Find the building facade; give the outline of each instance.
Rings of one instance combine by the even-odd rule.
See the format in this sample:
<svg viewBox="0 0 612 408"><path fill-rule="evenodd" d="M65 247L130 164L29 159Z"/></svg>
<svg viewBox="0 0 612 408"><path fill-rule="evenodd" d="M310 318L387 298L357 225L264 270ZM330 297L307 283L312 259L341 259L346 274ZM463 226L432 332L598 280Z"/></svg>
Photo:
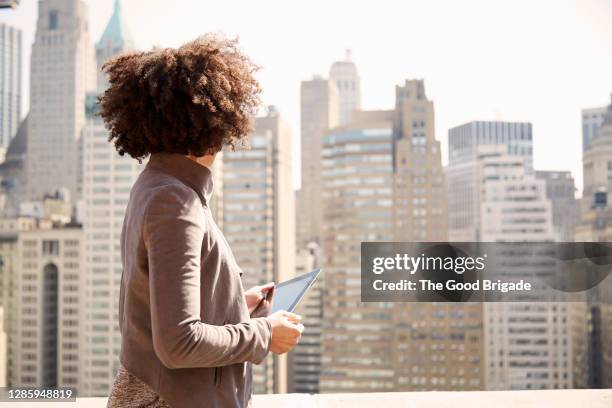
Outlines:
<svg viewBox="0 0 612 408"><path fill-rule="evenodd" d="M33 200L39 199L44 193L67 187L70 193L70 202L75 203L81 196L81 137L85 122L85 105L86 93L95 89L95 64L88 29L88 8L82 0L44 0L39 2L35 39L32 46L30 84L30 110L28 123L27 178L27 198Z"/></svg>
<svg viewBox="0 0 612 408"><path fill-rule="evenodd" d="M593 108L583 109L581 113L582 121L582 147L584 153L590 146L591 142L597 134L599 129L603 123L607 112L607 106Z"/></svg>
<svg viewBox="0 0 612 408"><path fill-rule="evenodd" d="M98 112L97 95L102 94L108 85L107 79L100 72L96 93L88 93L83 109L86 113L86 123L82 137L83 211L83 224L85 248L83 279L83 297L81 338L82 350L80 357L81 374L80 395L95 396L107 396L118 368L121 343L117 315L122 268L120 242L124 216L132 185L146 164L146 160L140 163L128 155L120 156L108 139L109 134ZM116 0L112 16L95 48L99 73L103 63L115 55L135 48L123 16L120 2Z"/></svg>
<svg viewBox="0 0 612 408"><path fill-rule="evenodd" d="M270 107L266 116L255 118L255 130L249 137L250 150L223 151L223 208L222 213L224 234L243 273L243 283L246 288L273 281L280 282L293 277L295 270L295 208L291 172L291 132L275 108ZM269 356L262 364L253 367L254 393L281 393L287 391L287 356Z"/></svg>
<svg viewBox="0 0 612 408"><path fill-rule="evenodd" d="M9 338L9 362L8 379L10 386L45 387L73 387L78 389L80 384L79 359L80 303L82 294L80 288L83 248L82 227L77 224L54 225L48 220L37 221L36 227L18 232L16 257L10 271L12 275L9 280L13 294L11 300L8 332Z"/></svg>
<svg viewBox="0 0 612 408"><path fill-rule="evenodd" d="M22 87L22 31L5 23L0 23L0 158L4 157L4 153L8 148L9 144L16 133L20 123L21 119Z"/></svg>
<svg viewBox="0 0 612 408"><path fill-rule="evenodd" d="M579 224L576 228L576 242L612 242L612 110L612 102L607 109L605 117L596 135L583 153L583 196L581 202L581 219ZM612 290L609 283L605 281L593 298L589 299L587 304L589 316L588 337L587 344L584 348L586 352L587 368L581 385L591 388L607 388L612 387L612 323L612 307L605 299L609 300L612 295Z"/></svg>
<svg viewBox="0 0 612 408"><path fill-rule="evenodd" d="M16 310L17 295L14 289L16 285L15 281L16 275L16 271L20 264L20 258L18 250L20 232L30 230L36 228L37 224L36 220L30 217L19 217L4 217L0 218L0 282L1 288L0 292L1 300L1 305L4 311L2 324L7 336L6 361L6 375L7 385L10 385L12 379L16 323L14 310Z"/></svg>
<svg viewBox="0 0 612 408"><path fill-rule="evenodd" d="M573 388L573 365L571 321L570 316L571 308L569 303L538 302L494 302L484 304L486 388L492 390ZM553 220L553 207L547 195L546 181L535 177L534 173L528 173L525 164L526 157L508 155L505 145L498 145L497 152L491 151L479 158L481 179L480 241L485 242L553 242L556 238Z"/></svg>
<svg viewBox="0 0 612 408"><path fill-rule="evenodd" d="M377 303L360 303L360 243L366 241L446 241L446 193L438 142L435 138L433 103L426 97L422 80L412 80L397 88L396 109L384 111L355 111L350 124L333 129L326 137L323 151L324 231L323 249L324 278L321 373L320 392L353 392L482 389L484 385L482 350L482 314L480 305Z"/></svg>
<svg viewBox="0 0 612 408"><path fill-rule="evenodd" d="M406 80L402 86L396 86L396 103L393 126L394 136L393 168L394 174L394 217L393 224L395 241L445 241L447 237L447 197L445 176L442 170L440 144L435 135L435 117L433 101L427 98L423 80Z"/></svg>
<svg viewBox="0 0 612 408"><path fill-rule="evenodd" d="M555 240L561 242L573 242L575 238L575 228L580 219L579 206L578 202L575 197L576 188L573 176L570 171L535 171L536 179L544 180L546 188L546 195L552 206L552 219L555 232Z"/></svg>
<svg viewBox="0 0 612 408"><path fill-rule="evenodd" d="M395 356L396 390L406 391L429 390L476 390L484 388L482 313L482 306L477 304L411 303L393 305L396 325L392 347ZM435 135L435 117L433 101L426 96L424 80L408 80L402 85L396 87L396 108L394 114L394 176L393 235L395 241L419 242L428 241L447 242L448 219L447 198L447 184L441 164L440 144Z"/></svg>
<svg viewBox="0 0 612 408"><path fill-rule="evenodd" d="M338 102L339 106L338 113L338 125L344 125L350 123L353 112L361 109L361 83L356 64L351 60L351 51L347 50L344 60L334 62L330 69L329 76L329 80L335 84L338 91Z"/></svg>
<svg viewBox="0 0 612 408"><path fill-rule="evenodd" d="M297 194L297 212L299 216L296 220L297 232L297 246L302 249L310 242L320 242L321 228L323 214L320 202L322 192L321 187L321 170L323 137L328 130L338 125L339 111L339 100L338 89L332 81L316 76L312 79L301 83L300 98L301 108L300 112L301 134L301 188Z"/></svg>
<svg viewBox="0 0 612 408"><path fill-rule="evenodd" d="M390 346L393 335L392 306L382 303L360 303L360 241L393 241L393 111L359 111L354 114L351 124L335 129L325 136L322 160L322 180L324 211L323 238L322 247L325 270L323 276L324 286L320 392L392 391L395 384L395 354Z"/></svg>
<svg viewBox="0 0 612 408"><path fill-rule="evenodd" d="M527 122L494 122L474 121L448 130L448 165L446 172L448 187L448 232L450 241L482 241L480 227L481 199L483 175L479 173L482 169L482 161L491 154L499 156L499 148L509 156L501 161L508 162L513 157L521 157L526 172L531 172L533 168L533 148L532 125ZM505 166L510 163L499 162L498 166Z"/></svg>

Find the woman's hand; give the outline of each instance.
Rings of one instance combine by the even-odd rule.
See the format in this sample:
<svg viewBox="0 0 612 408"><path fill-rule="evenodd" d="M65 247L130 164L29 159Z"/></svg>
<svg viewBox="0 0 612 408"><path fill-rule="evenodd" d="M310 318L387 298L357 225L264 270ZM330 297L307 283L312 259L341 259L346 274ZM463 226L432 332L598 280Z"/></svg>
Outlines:
<svg viewBox="0 0 612 408"><path fill-rule="evenodd" d="M276 354L283 354L291 351L300 340L304 327L301 323L301 316L285 311L281 310L267 317L271 324L272 328L272 336L271 340L270 351Z"/></svg>
<svg viewBox="0 0 612 408"><path fill-rule="evenodd" d="M263 285L255 286L245 291L244 293L250 316L253 317L267 317L271 310L274 292L275 284L274 282L270 282Z"/></svg>

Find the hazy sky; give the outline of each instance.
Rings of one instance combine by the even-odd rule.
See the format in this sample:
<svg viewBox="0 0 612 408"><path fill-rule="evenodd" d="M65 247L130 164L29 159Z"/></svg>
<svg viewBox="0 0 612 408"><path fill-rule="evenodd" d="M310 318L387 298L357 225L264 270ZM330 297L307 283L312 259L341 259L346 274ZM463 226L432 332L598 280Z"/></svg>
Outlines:
<svg viewBox="0 0 612 408"><path fill-rule="evenodd" d="M581 109L609 104L612 88L612 0L524 0L502 1L482 0L444 1L380 0L376 1L314 0L305 1L209 0L122 0L124 12L138 46L146 49L153 45L176 46L208 31L219 31L238 36L245 51L263 67L259 77L264 89L264 102L277 106L293 129L296 186L299 172L299 81L311 78L313 73L327 74L332 61L343 58L345 49L351 48L361 76L364 108L389 108L393 106L394 86L407 78L424 78L428 97L434 100L436 113L436 135L445 147L448 128L473 120L508 120L531 121L534 126L535 169L570 169L581 186ZM30 45L33 39L38 0L23 0L16 11L0 11L0 19L24 29L26 63L29 68ZM89 0L92 41L97 40L111 14L114 0Z"/></svg>

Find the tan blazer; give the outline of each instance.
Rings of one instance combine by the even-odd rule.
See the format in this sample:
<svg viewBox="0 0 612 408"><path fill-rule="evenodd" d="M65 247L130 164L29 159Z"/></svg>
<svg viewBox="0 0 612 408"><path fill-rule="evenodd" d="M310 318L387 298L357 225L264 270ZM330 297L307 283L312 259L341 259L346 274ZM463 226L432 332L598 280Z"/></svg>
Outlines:
<svg viewBox="0 0 612 408"><path fill-rule="evenodd" d="M241 281L242 272L236 263L228 243L214 221L208 206L212 191L211 171L181 154L154 153L132 188L123 226L121 241L123 271L119 303L119 323L122 339L120 359L127 370L142 380L173 407L244 407L250 404L252 389L251 363L260 363L270 350L271 326L266 318L250 319Z"/></svg>

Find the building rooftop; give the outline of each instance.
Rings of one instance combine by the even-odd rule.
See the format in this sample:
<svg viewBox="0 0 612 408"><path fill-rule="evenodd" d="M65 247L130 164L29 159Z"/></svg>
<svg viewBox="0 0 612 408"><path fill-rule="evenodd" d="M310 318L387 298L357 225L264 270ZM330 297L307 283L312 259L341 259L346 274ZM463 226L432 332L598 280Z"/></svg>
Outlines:
<svg viewBox="0 0 612 408"><path fill-rule="evenodd" d="M116 47L121 45L125 48L130 48L134 43L133 39L123 16L121 2L120 0L115 0L114 9L113 13L100 39L96 44L96 48L104 46L109 43Z"/></svg>

